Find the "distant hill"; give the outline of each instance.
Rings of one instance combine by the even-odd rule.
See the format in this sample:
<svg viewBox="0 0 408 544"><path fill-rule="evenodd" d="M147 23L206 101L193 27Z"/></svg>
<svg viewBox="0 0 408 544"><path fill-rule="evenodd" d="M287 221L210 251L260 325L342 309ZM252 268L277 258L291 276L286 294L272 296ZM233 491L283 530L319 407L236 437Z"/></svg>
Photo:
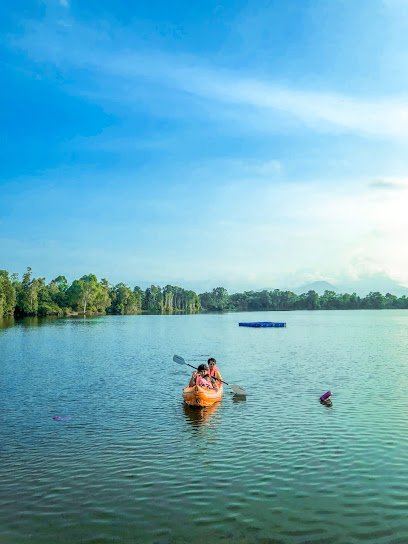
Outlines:
<svg viewBox="0 0 408 544"><path fill-rule="evenodd" d="M310 290L316 291L319 295L323 295L325 290L329 290L338 293L346 293L350 294L355 293L361 297L365 297L371 292L379 292L383 295L390 294L400 297L404 295L408 296L408 288L401 285L384 275L377 275L372 277L360 278L359 280L346 282L336 286L326 281L318 281L307 284L291 290L298 295L306 293Z"/></svg>
<svg viewBox="0 0 408 544"><path fill-rule="evenodd" d="M340 292L338 288L328 282L324 281L318 281L300 286L295 288L289 287L280 288L276 287L266 287L261 289L257 289L258 292L265 290L272 291L278 288L281 291L289 291L294 293L298 295L305 293L311 290L313 290L319 294L319 295L323 295L325 290L332 291L338 293Z"/></svg>
<svg viewBox="0 0 408 544"><path fill-rule="evenodd" d="M370 292L379 292L383 295L390 294L400 297L404 295L408 296L408 288L401 285L386 276L373 276L375 277L361 279L353 282L348 282L340 285L339 288L340 292L350 294L354 292L361 297L367 296Z"/></svg>
<svg viewBox="0 0 408 544"><path fill-rule="evenodd" d="M325 291L333 291L336 293L342 292L335 286L328 282L324 281L316 281L290 290L296 294L300 295L307 292L312 290L316 292L320 295L323 295Z"/></svg>

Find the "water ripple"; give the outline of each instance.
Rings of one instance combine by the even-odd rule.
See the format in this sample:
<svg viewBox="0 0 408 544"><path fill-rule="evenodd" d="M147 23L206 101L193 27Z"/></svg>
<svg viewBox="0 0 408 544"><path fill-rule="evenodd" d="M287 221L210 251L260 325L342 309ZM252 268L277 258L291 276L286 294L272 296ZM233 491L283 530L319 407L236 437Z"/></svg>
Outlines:
<svg viewBox="0 0 408 544"><path fill-rule="evenodd" d="M257 313L253 319L288 321L286 330L246 330L237 326L240 315L186 316L120 316L83 320L54 320L36 327L22 326L1 330L2 351L0 417L0 543L88 543L117 542L171 544L195 541L244 543L369 542L389 544L407 542L408 412L406 361L408 316L403 312L364 312L292 312L284 315ZM220 363L224 377L249 389L247 399L235 399L227 388L222 402L209 408L195 410L181 403L181 390L189 378L189 371L172 363L172 354L208 353L209 347ZM329 388L333 393L333 407L322 406L317 398ZM70 421L54 421L53 416L71 416Z"/></svg>

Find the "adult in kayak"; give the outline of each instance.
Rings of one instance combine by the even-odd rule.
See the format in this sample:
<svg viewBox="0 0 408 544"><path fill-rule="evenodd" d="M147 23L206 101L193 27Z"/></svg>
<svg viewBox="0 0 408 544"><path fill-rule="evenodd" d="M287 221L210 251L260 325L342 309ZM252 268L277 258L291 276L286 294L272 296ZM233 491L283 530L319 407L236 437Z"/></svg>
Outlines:
<svg viewBox="0 0 408 544"><path fill-rule="evenodd" d="M209 373L211 380L215 382L218 387L219 387L221 383L222 377L217 366L216 365L216 359L214 358L209 358L208 361Z"/></svg>

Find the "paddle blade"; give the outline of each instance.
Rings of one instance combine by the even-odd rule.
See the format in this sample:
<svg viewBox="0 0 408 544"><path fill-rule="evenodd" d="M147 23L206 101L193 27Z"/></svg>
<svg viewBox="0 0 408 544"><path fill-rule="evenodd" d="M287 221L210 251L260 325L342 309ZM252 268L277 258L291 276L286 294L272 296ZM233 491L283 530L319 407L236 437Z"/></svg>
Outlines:
<svg viewBox="0 0 408 544"><path fill-rule="evenodd" d="M176 355L173 356L173 361L177 363L182 365L186 364L184 359L180 356Z"/></svg>
<svg viewBox="0 0 408 544"><path fill-rule="evenodd" d="M245 396L247 394L245 389L238 385L232 384L229 385L229 386L236 395Z"/></svg>

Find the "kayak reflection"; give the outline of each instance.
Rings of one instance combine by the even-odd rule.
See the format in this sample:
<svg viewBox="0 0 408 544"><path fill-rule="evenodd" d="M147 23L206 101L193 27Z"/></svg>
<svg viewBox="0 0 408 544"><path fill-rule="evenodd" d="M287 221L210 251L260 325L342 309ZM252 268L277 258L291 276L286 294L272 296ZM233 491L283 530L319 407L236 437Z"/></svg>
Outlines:
<svg viewBox="0 0 408 544"><path fill-rule="evenodd" d="M193 429L197 430L209 430L213 428L217 427L220 421L220 412L217 414L220 408L220 403L216 403L210 406L205 407L201 408L196 407L192 407L184 403L183 404L183 408L185 416L186 421Z"/></svg>

